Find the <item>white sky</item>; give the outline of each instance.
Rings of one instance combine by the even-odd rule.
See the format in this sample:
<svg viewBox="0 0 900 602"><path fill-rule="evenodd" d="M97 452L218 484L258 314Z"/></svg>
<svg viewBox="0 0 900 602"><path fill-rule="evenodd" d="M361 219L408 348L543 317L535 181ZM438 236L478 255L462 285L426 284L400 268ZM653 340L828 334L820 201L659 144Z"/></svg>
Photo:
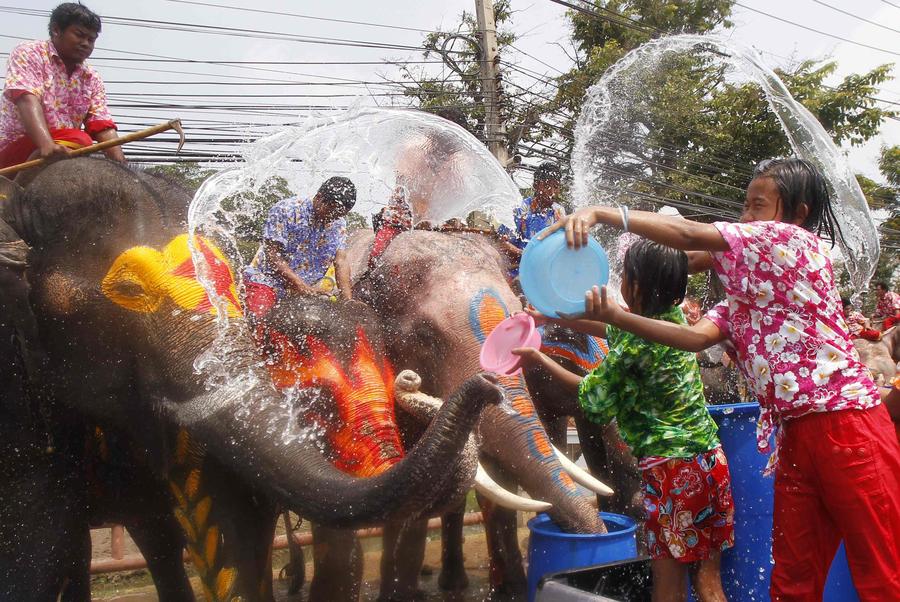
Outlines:
<svg viewBox="0 0 900 602"><path fill-rule="evenodd" d="M118 25L107 18L91 63L104 75L112 104L137 104L161 99L134 93L193 94L368 94L366 86L286 86L271 82L271 86L241 86L233 84L267 78L280 81L334 81L327 78L343 78L373 82L397 72L389 65L264 65L256 67L293 72L289 75L220 65L110 61L101 57L140 57L110 51L114 50L201 60L336 61L379 61L385 59L422 58L413 51L347 47L162 30ZM783 57L811 58L832 57L840 63L839 76L900 60L900 32L864 23L810 0L742 0L745 5L826 32L889 51L883 52L840 42L736 6L732 39L756 47L773 66L786 62ZM352 39L413 46L421 45L423 32L320 21L157 0L123 2L116 0L88 0L88 6L105 17L124 17L262 30L300 36ZM250 3L232 0L198 0L203 2L431 30L455 25L462 10L474 11L474 0L369 1L365 0L312 1L260 0ZM511 58L519 66L552 76L569 67L570 61L556 43L568 39L565 8L546 0L513 0L514 20L512 27L522 38L515 46L546 64L523 54ZM115 107L111 110L127 132L177 116L182 117L192 138L206 136L199 118L274 124L291 120L297 109L265 114ZM9 7L52 10L57 0L8 0L8 5L0 8L0 36L0 67L5 68L6 55L18 41L7 36L45 37L47 17L3 13ZM875 163L880 146L900 144L900 121L887 120L881 134L860 149L847 149L853 169L880 180ZM900 30L900 9L882 0L823 0L859 16ZM268 98L252 99L286 105L309 104L342 106L352 102L352 98ZM900 81L887 82L877 97L900 104ZM185 103L246 103L252 100L171 97L170 101ZM163 85L122 83L135 80L167 82ZM222 82L226 85L195 85L198 80ZM521 85L534 86L525 76L513 80ZM386 91L383 86L369 85L369 92ZM393 99L379 96L378 103L387 104ZM176 71L167 73L147 69Z"/></svg>

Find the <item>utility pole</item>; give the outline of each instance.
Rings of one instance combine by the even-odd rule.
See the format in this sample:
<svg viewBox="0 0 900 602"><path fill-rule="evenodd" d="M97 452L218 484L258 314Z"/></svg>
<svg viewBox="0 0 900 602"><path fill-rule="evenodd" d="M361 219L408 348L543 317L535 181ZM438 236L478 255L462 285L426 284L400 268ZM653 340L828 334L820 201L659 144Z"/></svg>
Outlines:
<svg viewBox="0 0 900 602"><path fill-rule="evenodd" d="M484 99L485 115L485 135L488 148L505 169L509 162L506 142L506 131L501 119L499 107L499 73L498 66L499 58L493 4L493 0L475 0L477 22L481 49L480 58L480 65L481 87Z"/></svg>

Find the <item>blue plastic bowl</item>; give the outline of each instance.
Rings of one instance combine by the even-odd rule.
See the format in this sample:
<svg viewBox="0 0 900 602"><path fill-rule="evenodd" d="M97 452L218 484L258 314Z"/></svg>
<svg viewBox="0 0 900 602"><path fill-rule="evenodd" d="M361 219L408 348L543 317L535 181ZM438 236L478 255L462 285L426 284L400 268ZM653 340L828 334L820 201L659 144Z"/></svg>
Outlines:
<svg viewBox="0 0 900 602"><path fill-rule="evenodd" d="M532 238L526 248L520 261L519 274L522 289L529 302L543 314L552 317L557 317L561 313L574 314L585 312L584 295L592 286L605 286L609 277L609 265L606 252L596 240L590 238L587 246L577 250L567 248L564 230L559 230L543 240Z"/></svg>

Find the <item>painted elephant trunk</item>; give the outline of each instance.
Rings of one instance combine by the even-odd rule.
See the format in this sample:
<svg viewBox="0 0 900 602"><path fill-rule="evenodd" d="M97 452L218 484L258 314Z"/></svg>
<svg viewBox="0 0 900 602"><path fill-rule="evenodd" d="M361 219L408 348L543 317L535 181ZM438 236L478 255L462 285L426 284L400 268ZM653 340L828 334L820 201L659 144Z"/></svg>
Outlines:
<svg viewBox="0 0 900 602"><path fill-rule="evenodd" d="M549 514L563 529L570 532L591 533L605 532L605 527L590 502L592 498L575 483L559 462L551 444L539 420L522 376L499 377L506 399L515 411L511 412L504 408L496 406L486 409L478 428L483 440L482 450L514 474L521 485L532 497L552 504Z"/></svg>
<svg viewBox="0 0 900 602"><path fill-rule="evenodd" d="M288 442L279 436L289 424L291 413L285 409L282 397L267 384L268 375L260 367L255 375L242 375L244 382L231 401L211 392L188 403L195 408L223 408L197 420L190 427L211 449L217 456L230 459L232 465L247 479L275 495L288 506L300 510L305 517L315 522L332 527L352 527L406 517L432 502L434 478L457 461L484 407L500 402L501 394L498 388L484 376L471 377L448 399L417 445L400 461L378 476L363 479L351 476L335 468L320 451L313 432L295 433ZM236 410L233 404L245 404Z"/></svg>

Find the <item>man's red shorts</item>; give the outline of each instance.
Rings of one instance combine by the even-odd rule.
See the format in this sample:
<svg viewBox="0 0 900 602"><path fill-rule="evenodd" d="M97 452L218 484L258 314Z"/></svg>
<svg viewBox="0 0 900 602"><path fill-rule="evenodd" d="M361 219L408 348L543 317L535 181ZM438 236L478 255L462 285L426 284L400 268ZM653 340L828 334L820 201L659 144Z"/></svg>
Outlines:
<svg viewBox="0 0 900 602"><path fill-rule="evenodd" d="M713 551L720 551L734 546L734 506L728 462L720 446L691 458L674 458L642 471L642 490L647 518L645 525L649 553L652 559L675 559L686 563L707 559Z"/></svg>
<svg viewBox="0 0 900 602"><path fill-rule="evenodd" d="M30 138L23 136L0 150L0 169L25 162L36 149ZM71 149L93 145L93 141L86 131L78 129L51 129L50 134L54 141Z"/></svg>
<svg viewBox="0 0 900 602"><path fill-rule="evenodd" d="M245 305L255 318L264 318L274 305L277 299L276 291L269 286L248 281L245 281Z"/></svg>

